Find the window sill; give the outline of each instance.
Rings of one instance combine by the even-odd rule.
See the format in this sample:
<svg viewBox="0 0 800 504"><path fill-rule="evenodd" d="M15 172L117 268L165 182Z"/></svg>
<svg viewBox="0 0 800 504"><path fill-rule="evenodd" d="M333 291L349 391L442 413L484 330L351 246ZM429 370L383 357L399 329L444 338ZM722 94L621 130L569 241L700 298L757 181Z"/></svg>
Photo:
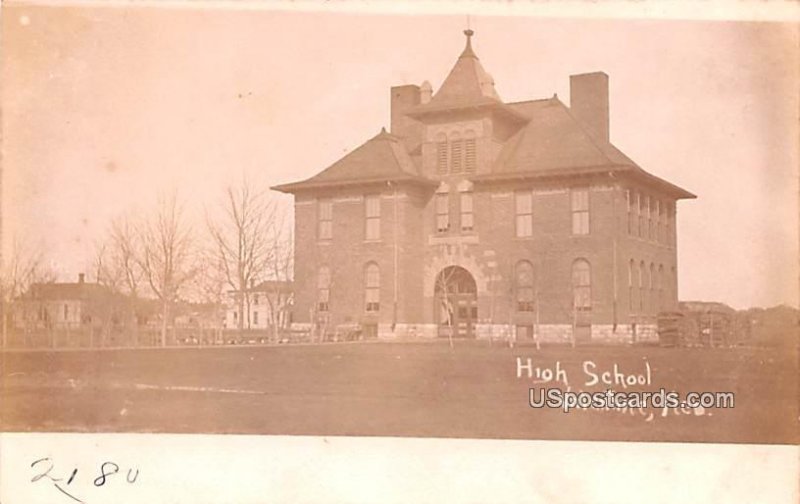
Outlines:
<svg viewBox="0 0 800 504"><path fill-rule="evenodd" d="M477 233L462 234L451 233L453 234L442 234L430 235L428 241L428 245L457 244L467 243L470 244L475 244L479 243L479 237Z"/></svg>

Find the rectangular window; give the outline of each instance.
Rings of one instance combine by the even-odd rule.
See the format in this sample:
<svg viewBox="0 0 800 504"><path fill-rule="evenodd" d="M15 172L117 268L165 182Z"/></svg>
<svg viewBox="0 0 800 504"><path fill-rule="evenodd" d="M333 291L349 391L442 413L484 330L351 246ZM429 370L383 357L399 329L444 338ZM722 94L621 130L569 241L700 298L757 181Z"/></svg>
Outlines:
<svg viewBox="0 0 800 504"><path fill-rule="evenodd" d="M381 203L379 195L369 195L365 197L365 217L366 221L365 226L365 234L366 240L380 240L380 233Z"/></svg>
<svg viewBox="0 0 800 504"><path fill-rule="evenodd" d="M637 193L634 193L633 210L634 210L633 219L633 236L640 236L639 221L639 216L641 208L641 194Z"/></svg>
<svg viewBox="0 0 800 504"><path fill-rule="evenodd" d="M323 240L330 240L332 237L332 219L333 205L331 199L320 199L318 203L318 221L319 225L318 230L318 239Z"/></svg>
<svg viewBox="0 0 800 504"><path fill-rule="evenodd" d="M258 318L259 312L257 311L253 311L252 318L252 324L255 326L259 325L258 324L259 316Z"/></svg>
<svg viewBox="0 0 800 504"><path fill-rule="evenodd" d="M627 231L630 236L633 232L633 219L632 196L630 190L626 190L626 195L627 217Z"/></svg>
<svg viewBox="0 0 800 504"><path fill-rule="evenodd" d="M653 228L653 232L654 236L652 237L656 242L660 242L661 239L660 234L660 223L661 201L656 199L655 203L655 207L653 217L654 221Z"/></svg>
<svg viewBox="0 0 800 504"><path fill-rule="evenodd" d="M645 199L645 207L647 227L647 232L645 237L651 239L653 238L653 223L652 214L651 199L648 195Z"/></svg>
<svg viewBox="0 0 800 504"><path fill-rule="evenodd" d="M327 312L329 309L331 277L329 268L326 266L322 266L318 272L318 302L317 307L319 312Z"/></svg>
<svg viewBox="0 0 800 504"><path fill-rule="evenodd" d="M666 234L665 230L667 217L666 216L666 208L667 206L665 202L662 202L660 206L659 231L659 239L661 243L666 243Z"/></svg>
<svg viewBox="0 0 800 504"><path fill-rule="evenodd" d="M572 219L572 233L576 235L585 235L589 234L589 193L588 189L581 189L577 190L572 190L571 195Z"/></svg>
<svg viewBox="0 0 800 504"><path fill-rule="evenodd" d="M450 229L449 214L449 195L446 193L436 193L436 228L438 233L446 233Z"/></svg>
<svg viewBox="0 0 800 504"><path fill-rule="evenodd" d="M635 307L634 302L634 260L630 260L628 268L628 287L629 303L629 307L630 311L633 311Z"/></svg>
<svg viewBox="0 0 800 504"><path fill-rule="evenodd" d="M474 172L476 168L476 140L473 138L467 138L465 141L465 168L467 172Z"/></svg>
<svg viewBox="0 0 800 504"><path fill-rule="evenodd" d="M665 241L670 247L674 245L675 235L675 207L673 203L669 203L667 209L667 227L666 231L667 235Z"/></svg>
<svg viewBox="0 0 800 504"><path fill-rule="evenodd" d="M587 311L591 310L591 269L590 264L586 261L581 259L573 262L572 280L573 284L573 302L574 308L578 311Z"/></svg>
<svg viewBox="0 0 800 504"><path fill-rule="evenodd" d="M639 218L638 231L638 236L641 238L645 238L647 235L646 223L645 218L645 200L640 193L638 196L637 194L638 204L638 214Z"/></svg>
<svg viewBox="0 0 800 504"><path fill-rule="evenodd" d="M69 316L69 306L68 304L64 304L63 307L63 318L66 322L68 320Z"/></svg>
<svg viewBox="0 0 800 504"><path fill-rule="evenodd" d="M372 263L367 266L365 274L365 307L367 312L378 312L380 309L380 272L378 266Z"/></svg>
<svg viewBox="0 0 800 504"><path fill-rule="evenodd" d="M521 312L530 312L534 311L534 275L532 265L526 261L520 261L516 267L517 310Z"/></svg>
<svg viewBox="0 0 800 504"><path fill-rule="evenodd" d="M516 237L531 237L533 233L533 196L531 191L515 192L515 215Z"/></svg>
<svg viewBox="0 0 800 504"><path fill-rule="evenodd" d="M462 157L463 143L461 139L451 141L450 145L451 165L451 172L458 173L462 171Z"/></svg>
<svg viewBox="0 0 800 504"><path fill-rule="evenodd" d="M462 232L470 232L474 230L473 196L472 192L462 192L460 195L460 223Z"/></svg>

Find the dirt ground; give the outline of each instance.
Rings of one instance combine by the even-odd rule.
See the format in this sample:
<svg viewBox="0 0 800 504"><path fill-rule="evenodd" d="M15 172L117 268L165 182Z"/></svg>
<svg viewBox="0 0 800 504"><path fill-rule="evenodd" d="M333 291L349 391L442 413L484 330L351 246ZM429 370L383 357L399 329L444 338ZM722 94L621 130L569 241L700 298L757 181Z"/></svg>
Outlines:
<svg viewBox="0 0 800 504"><path fill-rule="evenodd" d="M458 341L452 350L445 341L426 343L366 343L218 348L2 352L2 397L0 423L4 431L228 433L604 440L737 442L742 443L798 443L798 382L797 351L782 349L676 349L652 347L522 347L492 346L484 342ZM569 413L529 407L529 387L565 386L562 382L537 383L535 368L544 376L562 369L572 391L674 390L683 394L692 391L735 392L735 409L576 410ZM614 364L623 376L650 377L650 384L632 386L595 384L585 367L601 378L606 370L614 381ZM517 377L518 362L525 365L530 357L534 376L529 378L525 367Z"/></svg>

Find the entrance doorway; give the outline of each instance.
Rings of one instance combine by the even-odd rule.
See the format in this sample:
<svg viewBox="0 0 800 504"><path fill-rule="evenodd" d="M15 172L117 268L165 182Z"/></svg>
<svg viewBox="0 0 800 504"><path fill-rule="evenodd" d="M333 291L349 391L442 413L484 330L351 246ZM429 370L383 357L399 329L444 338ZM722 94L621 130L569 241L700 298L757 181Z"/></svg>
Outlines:
<svg viewBox="0 0 800 504"><path fill-rule="evenodd" d="M435 285L434 306L439 337L449 337L451 333L454 338L475 338L475 327L478 317L477 294L476 282L471 274L464 268L457 266L451 266L442 270L437 277Z"/></svg>

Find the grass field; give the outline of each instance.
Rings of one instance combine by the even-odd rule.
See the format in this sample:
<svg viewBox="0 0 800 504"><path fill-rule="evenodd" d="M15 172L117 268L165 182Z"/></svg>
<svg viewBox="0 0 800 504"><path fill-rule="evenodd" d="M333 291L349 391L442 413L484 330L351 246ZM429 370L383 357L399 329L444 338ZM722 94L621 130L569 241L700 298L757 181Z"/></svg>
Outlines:
<svg viewBox="0 0 800 504"><path fill-rule="evenodd" d="M2 354L2 427L4 431L56 431L226 433L557 439L740 442L747 443L798 443L798 384L797 351L782 349L675 349L647 347L510 348L475 342L458 342L452 351L445 342L427 343L367 343L296 346L37 352L7 352ZM535 409L528 406L528 388L538 385L526 376L517 378L517 357L531 358L534 366L553 367L557 360L567 373L572 390L598 391L606 387L586 387L582 365L587 359L595 363L598 374L617 364L623 373L643 374L647 362L651 368L652 384L629 389L736 392L736 408L686 412L654 409L639 411L574 411L568 414L555 410Z"/></svg>

